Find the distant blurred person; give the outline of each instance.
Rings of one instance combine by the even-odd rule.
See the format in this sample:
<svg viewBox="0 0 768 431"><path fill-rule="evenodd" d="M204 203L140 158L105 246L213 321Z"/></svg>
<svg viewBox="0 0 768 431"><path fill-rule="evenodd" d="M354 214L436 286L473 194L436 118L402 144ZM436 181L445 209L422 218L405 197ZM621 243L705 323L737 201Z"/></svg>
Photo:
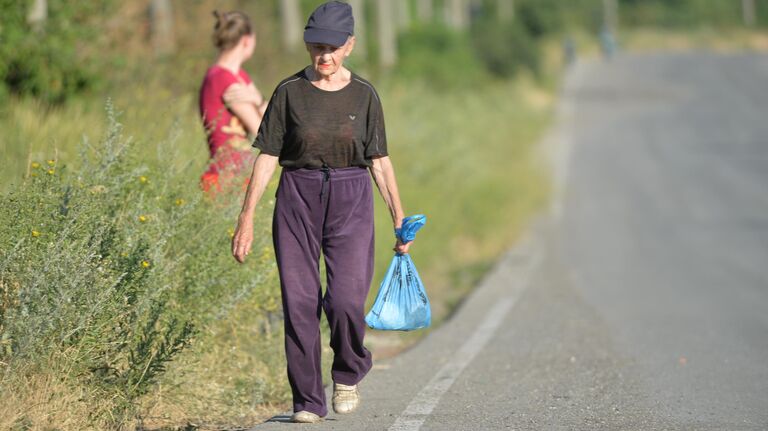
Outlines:
<svg viewBox="0 0 768 431"><path fill-rule="evenodd" d="M572 36L568 34L563 41L563 57L565 65L569 66L576 62L576 47L575 42Z"/></svg>
<svg viewBox="0 0 768 431"><path fill-rule="evenodd" d="M616 52L617 48L617 44L614 33L612 32L611 28L607 26L603 26L600 32L599 37L604 60L611 60L614 56Z"/></svg>
<svg viewBox="0 0 768 431"><path fill-rule="evenodd" d="M256 45L256 38L249 18L245 13L238 11L225 12L213 11L216 21L213 34L213 43L219 50L216 61L207 70L199 92L199 109L207 137L210 159L208 168L201 177L200 187L207 192L220 191L246 167L252 165L254 158L247 134L257 134L267 103L245 70L241 68L242 64L252 56Z"/></svg>

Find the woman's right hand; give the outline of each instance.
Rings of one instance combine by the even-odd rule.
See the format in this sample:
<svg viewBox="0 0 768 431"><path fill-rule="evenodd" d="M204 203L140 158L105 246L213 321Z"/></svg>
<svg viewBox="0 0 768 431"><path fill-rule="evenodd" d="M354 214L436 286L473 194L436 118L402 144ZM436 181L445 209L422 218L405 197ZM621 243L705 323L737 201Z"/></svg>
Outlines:
<svg viewBox="0 0 768 431"><path fill-rule="evenodd" d="M253 240L253 220L252 216L241 215L238 220L238 223L232 239L232 253L234 257L239 263L243 263L247 254L249 254Z"/></svg>
<svg viewBox="0 0 768 431"><path fill-rule="evenodd" d="M263 96L254 85L249 85L237 83L233 83L227 88L223 94L223 99L226 104L241 103L250 103L259 106L264 102Z"/></svg>

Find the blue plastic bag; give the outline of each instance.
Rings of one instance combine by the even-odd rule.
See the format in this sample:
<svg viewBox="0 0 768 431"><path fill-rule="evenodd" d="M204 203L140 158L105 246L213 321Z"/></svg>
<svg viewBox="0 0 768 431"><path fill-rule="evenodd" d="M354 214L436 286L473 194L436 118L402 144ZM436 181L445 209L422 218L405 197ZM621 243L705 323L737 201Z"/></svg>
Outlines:
<svg viewBox="0 0 768 431"><path fill-rule="evenodd" d="M406 243L415 239L416 232L426 223L426 216L421 214L410 216L404 218L401 227L395 229L395 234L397 238L401 240L401 242Z"/></svg>
<svg viewBox="0 0 768 431"><path fill-rule="evenodd" d="M371 329L407 331L427 327L431 325L431 309L425 289L414 264L409 254L400 254L396 253L380 286L379 291L372 307L364 320ZM421 214L404 218L402 228L396 231L396 235L403 243L413 241L416 232L426 223L426 217Z"/></svg>

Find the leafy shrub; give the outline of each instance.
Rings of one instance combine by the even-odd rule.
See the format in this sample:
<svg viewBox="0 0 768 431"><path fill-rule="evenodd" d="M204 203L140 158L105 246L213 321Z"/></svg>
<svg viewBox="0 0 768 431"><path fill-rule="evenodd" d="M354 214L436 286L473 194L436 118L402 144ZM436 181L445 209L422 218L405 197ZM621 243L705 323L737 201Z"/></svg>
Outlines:
<svg viewBox="0 0 768 431"><path fill-rule="evenodd" d="M421 27L416 27L409 31L401 34L398 39L399 55L399 62L397 66L397 74L407 80L420 80L441 89L458 88L476 83L486 75L482 65L475 56L470 42L466 36L444 26L432 25Z"/></svg>
<svg viewBox="0 0 768 431"><path fill-rule="evenodd" d="M0 0L1 19L0 24L0 101L9 93L32 95L48 102L60 102L98 83L98 61L102 56L96 54L100 26L97 20L108 12L111 0L88 2L65 0L48 0L48 16L44 24L35 29L27 21L27 15L33 1Z"/></svg>
<svg viewBox="0 0 768 431"><path fill-rule="evenodd" d="M492 18L481 18L472 25L472 42L475 48L475 52L490 73L500 77L510 77L522 69L527 69L539 74L540 64L539 48L536 42L526 31L519 21L504 23Z"/></svg>
<svg viewBox="0 0 768 431"><path fill-rule="evenodd" d="M742 26L742 2L738 1L722 0L623 0L620 10L622 21L628 25L669 27L674 28L693 28L703 26L725 27L730 26ZM756 11L759 23L761 14L765 9L761 6L761 2L757 2Z"/></svg>
<svg viewBox="0 0 768 431"><path fill-rule="evenodd" d="M563 27L565 12L572 13L577 9L575 5L557 0L521 0L516 3L516 13L515 20L523 26L525 32L533 38L539 38L545 35L562 31Z"/></svg>
<svg viewBox="0 0 768 431"><path fill-rule="evenodd" d="M84 141L78 170L70 172L55 160L33 162L28 179L0 200L0 363L8 366L6 371L35 363L43 367L54 352L71 351L66 369L100 398L113 400L107 411L94 411L94 421L109 418L118 426L136 414L136 400L148 392L178 353L195 340L200 328L227 314L230 308L248 294L260 295L259 304L279 304L279 292L274 286L273 258L267 251L266 222L259 223L254 256L249 265L238 266L228 253L232 226L238 210L237 199L204 200L194 184L190 184L182 172L169 171L168 164L147 165L131 139L123 138L115 114L110 106L108 134L96 146Z"/></svg>

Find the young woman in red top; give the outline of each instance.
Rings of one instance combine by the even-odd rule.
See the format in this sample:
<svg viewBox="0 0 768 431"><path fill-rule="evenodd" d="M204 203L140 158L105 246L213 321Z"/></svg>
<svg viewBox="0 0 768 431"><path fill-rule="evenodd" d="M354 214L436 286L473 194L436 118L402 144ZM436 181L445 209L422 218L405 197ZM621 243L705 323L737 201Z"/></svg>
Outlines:
<svg viewBox="0 0 768 431"><path fill-rule="evenodd" d="M199 110L206 132L211 160L207 170L201 177L201 188L206 191L213 189L220 191L229 180L253 163L254 156L247 135L257 133L267 103L253 83L245 70L241 68L242 64L252 56L256 43L256 39L248 16L240 11L224 12L215 11L216 23L214 28L213 41L219 52L216 62L207 70L199 92Z"/></svg>

